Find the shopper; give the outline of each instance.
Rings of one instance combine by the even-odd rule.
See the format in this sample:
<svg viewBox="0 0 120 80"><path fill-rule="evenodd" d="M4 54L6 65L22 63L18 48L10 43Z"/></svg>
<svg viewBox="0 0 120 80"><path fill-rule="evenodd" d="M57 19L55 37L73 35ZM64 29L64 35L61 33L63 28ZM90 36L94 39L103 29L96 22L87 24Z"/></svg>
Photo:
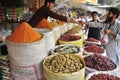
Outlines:
<svg viewBox="0 0 120 80"><path fill-rule="evenodd" d="M53 8L55 1L56 0L45 0L45 2L43 6L39 8L28 22L32 27L36 27L40 21L44 18L47 19L48 17L48 16L53 18L56 19L61 20L59 21L72 22L77 22L75 20L71 18L67 18L66 16L59 15L51 10Z"/></svg>
<svg viewBox="0 0 120 80"><path fill-rule="evenodd" d="M88 22L87 18L85 17L83 13L82 12L79 16L78 20L76 21L83 21ZM81 26L85 27L87 25L84 24Z"/></svg>
<svg viewBox="0 0 120 80"><path fill-rule="evenodd" d="M105 22L99 23L101 22L85 22L81 21L78 23L82 24L86 24L90 27L103 27L105 34L109 35L108 36L109 42L103 46L105 47L107 56L117 64L119 64L120 66L120 23L117 19L119 15L120 11L116 8L111 7L109 10L109 11L106 18Z"/></svg>
<svg viewBox="0 0 120 80"><path fill-rule="evenodd" d="M100 33L100 29L102 28L99 28L89 27L88 36L88 38L94 38L98 40L102 39L101 38ZM98 16L98 12L96 11L94 11L91 13L92 19L90 22L99 22Z"/></svg>

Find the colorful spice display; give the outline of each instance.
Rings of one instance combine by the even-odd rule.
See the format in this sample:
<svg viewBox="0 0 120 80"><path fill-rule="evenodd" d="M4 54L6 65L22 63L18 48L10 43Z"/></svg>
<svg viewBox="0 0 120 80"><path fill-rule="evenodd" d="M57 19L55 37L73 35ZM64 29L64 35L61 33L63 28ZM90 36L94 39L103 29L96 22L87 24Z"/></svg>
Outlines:
<svg viewBox="0 0 120 80"><path fill-rule="evenodd" d="M41 20L37 26L37 28L53 28L54 26L45 19L42 19L42 22Z"/></svg>
<svg viewBox="0 0 120 80"><path fill-rule="evenodd" d="M42 38L42 34L39 33L32 28L28 23L24 22L22 22L14 31L11 35L11 37L10 35L7 39L12 42L19 43L29 43L37 41L41 39Z"/></svg>

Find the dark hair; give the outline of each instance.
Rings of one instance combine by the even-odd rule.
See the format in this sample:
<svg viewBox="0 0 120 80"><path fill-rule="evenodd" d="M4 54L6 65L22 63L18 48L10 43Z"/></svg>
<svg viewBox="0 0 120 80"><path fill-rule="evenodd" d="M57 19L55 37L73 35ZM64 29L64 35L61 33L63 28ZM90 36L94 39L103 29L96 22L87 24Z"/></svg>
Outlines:
<svg viewBox="0 0 120 80"><path fill-rule="evenodd" d="M117 16L116 17L117 19L120 13L119 9L112 7L108 9L108 11L113 13L115 15L116 13Z"/></svg>
<svg viewBox="0 0 120 80"><path fill-rule="evenodd" d="M91 14L91 15L96 14L98 15L98 12L97 11L93 11Z"/></svg>
<svg viewBox="0 0 120 80"><path fill-rule="evenodd" d="M47 2L51 3L55 3L55 0L45 0L45 4L46 6Z"/></svg>

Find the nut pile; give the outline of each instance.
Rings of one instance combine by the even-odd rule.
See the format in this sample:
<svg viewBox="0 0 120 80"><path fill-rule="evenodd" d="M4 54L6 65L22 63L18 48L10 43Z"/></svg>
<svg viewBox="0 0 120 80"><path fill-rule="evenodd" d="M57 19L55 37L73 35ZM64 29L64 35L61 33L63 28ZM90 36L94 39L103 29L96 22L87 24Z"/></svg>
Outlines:
<svg viewBox="0 0 120 80"><path fill-rule="evenodd" d="M70 54L65 54L61 53L55 56L50 59L49 58L45 61L44 65L50 70L55 73L70 73L75 72L81 70L84 66L83 62L77 57Z"/></svg>

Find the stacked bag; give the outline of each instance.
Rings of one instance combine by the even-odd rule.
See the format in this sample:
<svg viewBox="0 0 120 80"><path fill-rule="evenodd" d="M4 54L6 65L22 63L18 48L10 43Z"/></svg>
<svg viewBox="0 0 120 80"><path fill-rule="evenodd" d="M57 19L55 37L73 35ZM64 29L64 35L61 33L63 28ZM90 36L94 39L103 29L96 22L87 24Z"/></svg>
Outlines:
<svg viewBox="0 0 120 80"><path fill-rule="evenodd" d="M7 55L1 55L0 58L0 80L13 80L12 76L10 72L10 67L8 57Z"/></svg>

